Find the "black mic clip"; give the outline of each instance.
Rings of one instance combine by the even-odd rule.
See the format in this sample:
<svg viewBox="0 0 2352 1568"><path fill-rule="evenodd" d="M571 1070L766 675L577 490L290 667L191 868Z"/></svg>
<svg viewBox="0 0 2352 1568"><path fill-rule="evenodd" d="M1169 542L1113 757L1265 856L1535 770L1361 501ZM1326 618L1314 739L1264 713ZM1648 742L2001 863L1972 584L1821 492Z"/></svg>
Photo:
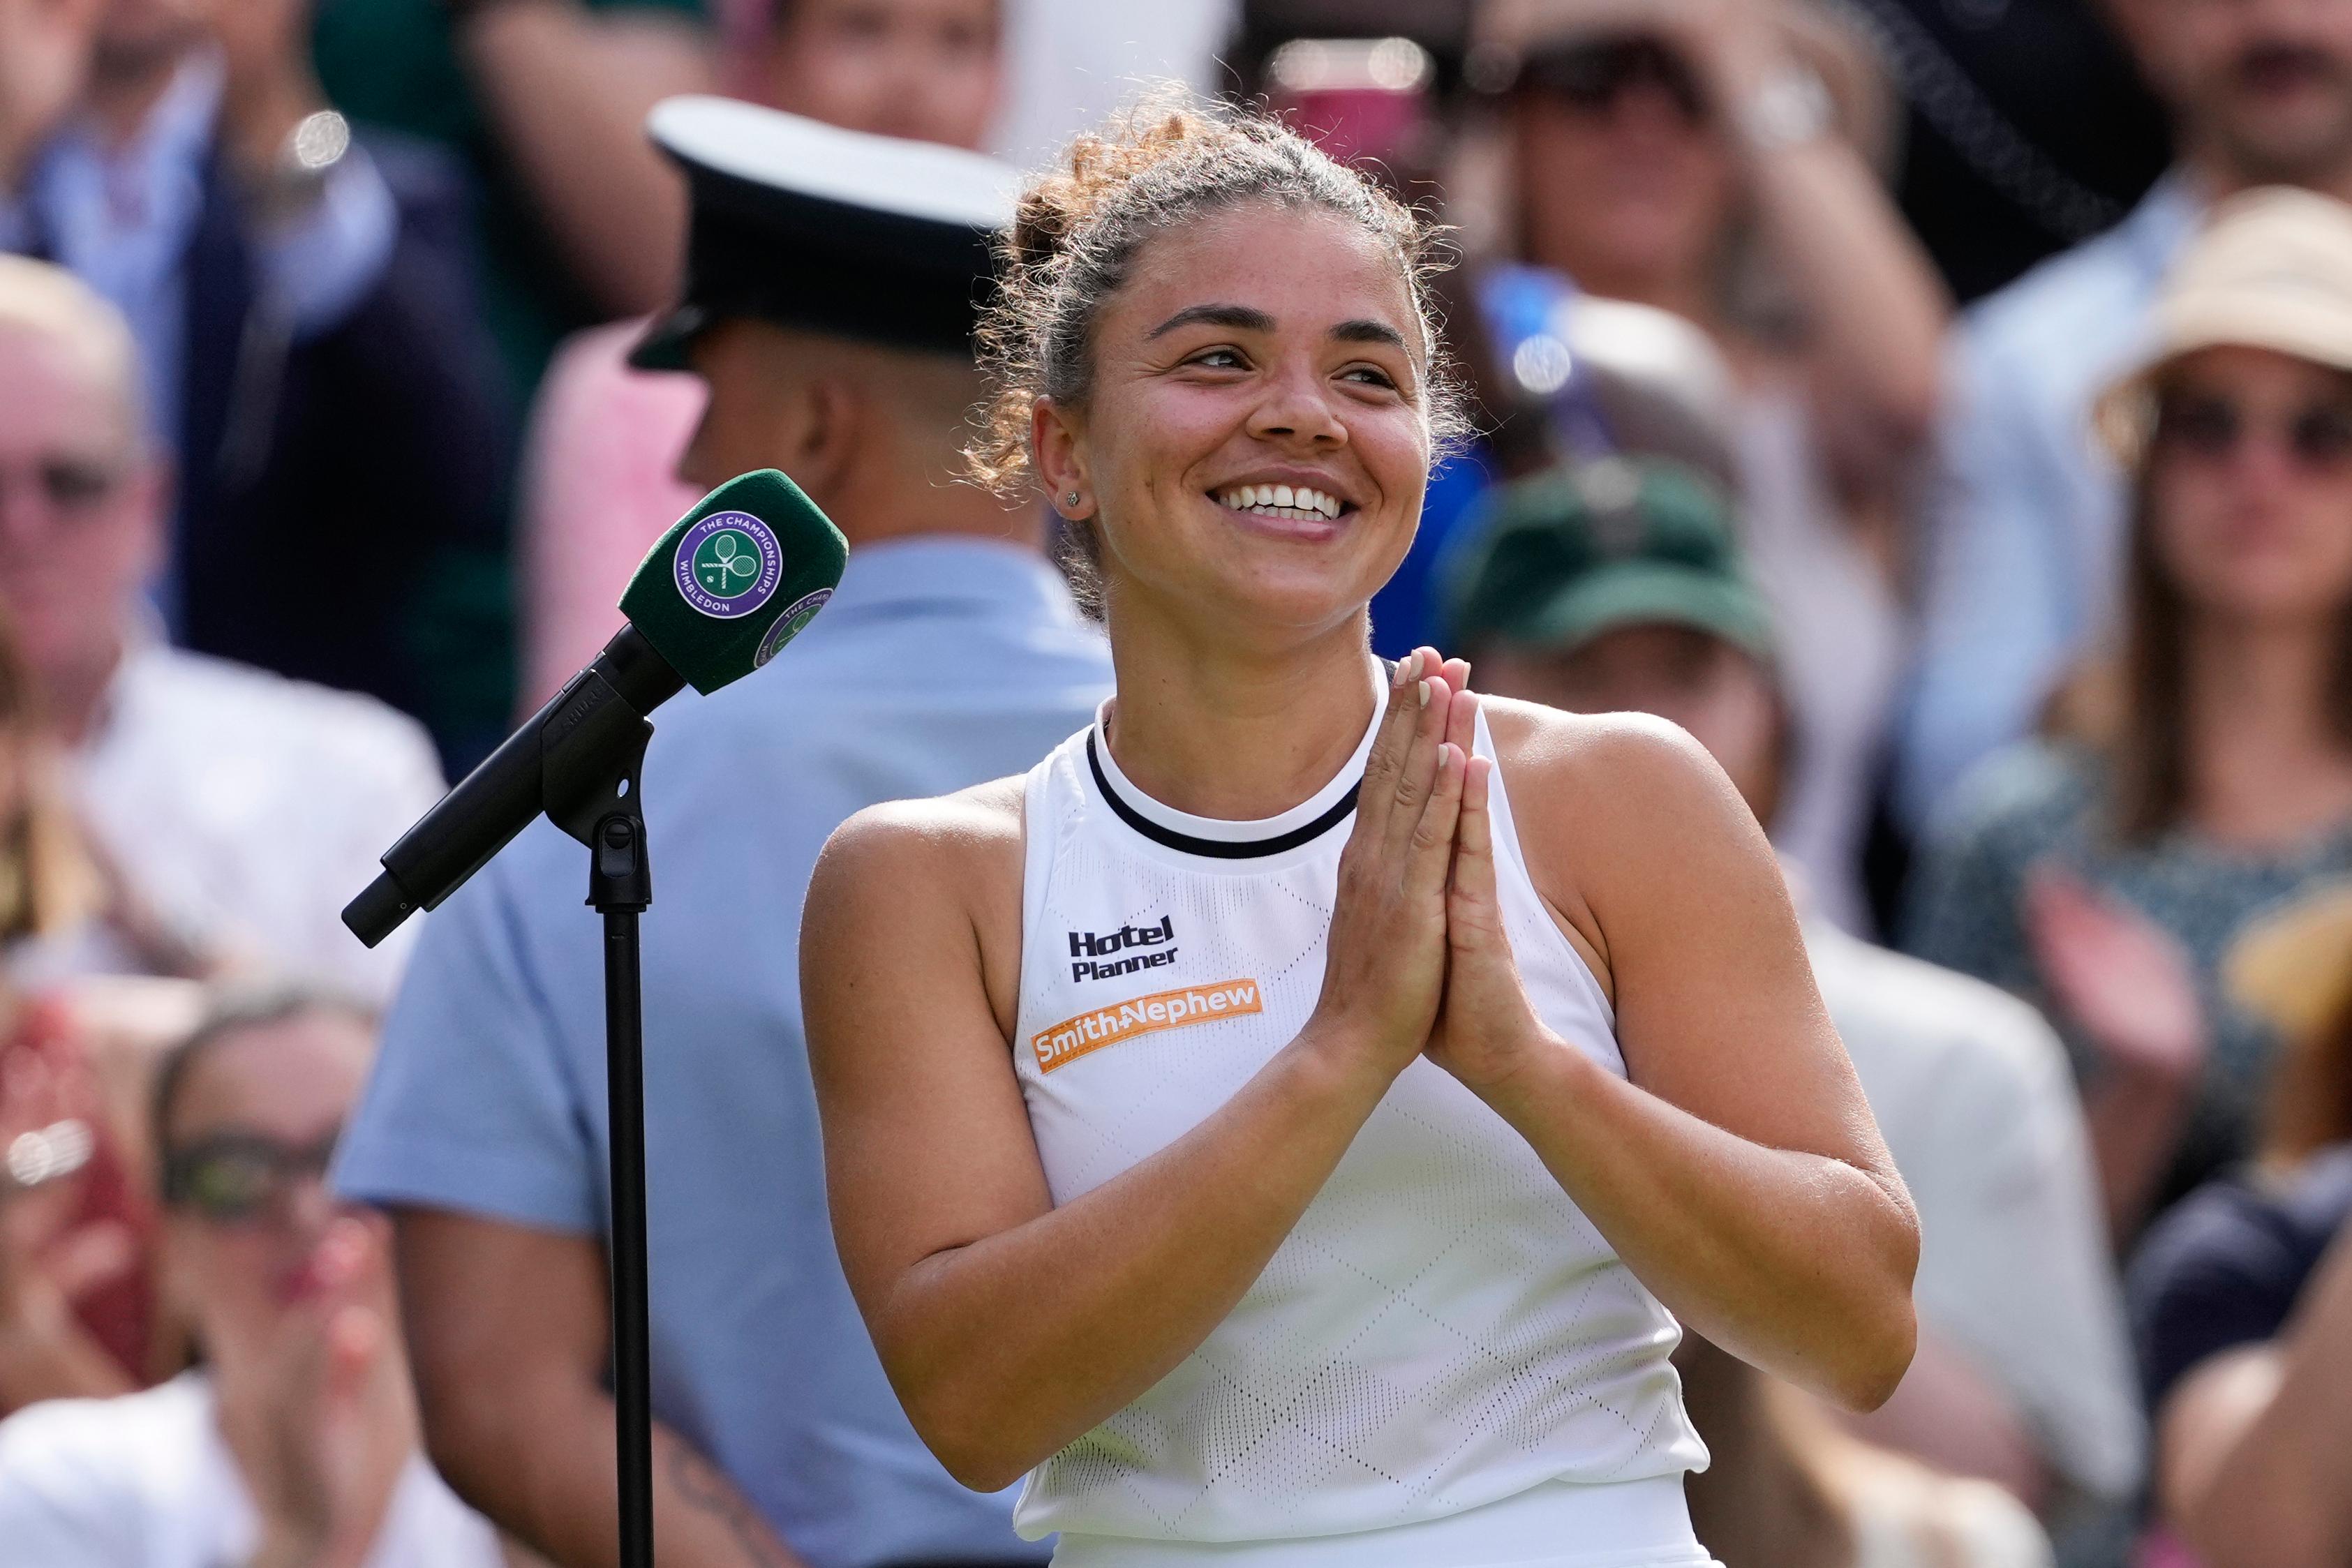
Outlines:
<svg viewBox="0 0 2352 1568"><path fill-rule="evenodd" d="M418 909L432 909L472 875L533 817L543 812L570 836L597 851L597 866L625 848L632 867L592 875L591 902L602 908L645 907L651 898L638 788L644 758L654 727L644 716L678 690L684 683L632 627L625 627L605 651L460 783L446 803L454 821L497 823L489 834L438 831L430 816L385 852L383 872L343 912L344 924L373 947ZM605 824L615 820L630 824L623 843L613 843Z"/></svg>

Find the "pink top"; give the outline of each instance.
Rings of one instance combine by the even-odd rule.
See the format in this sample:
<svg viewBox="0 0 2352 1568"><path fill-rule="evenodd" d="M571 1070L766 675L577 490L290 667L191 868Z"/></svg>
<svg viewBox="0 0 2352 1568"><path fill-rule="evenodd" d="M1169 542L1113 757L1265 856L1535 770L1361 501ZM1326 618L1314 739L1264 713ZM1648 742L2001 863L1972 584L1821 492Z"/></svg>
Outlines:
<svg viewBox="0 0 2352 1568"><path fill-rule="evenodd" d="M654 540L699 499L700 493L677 481L673 470L701 417L707 394L698 380L686 373L637 371L627 367L625 356L645 327L632 320L582 331L561 347L541 385L525 455L518 547L521 640L519 703L524 715L536 710L621 627L617 600Z"/></svg>

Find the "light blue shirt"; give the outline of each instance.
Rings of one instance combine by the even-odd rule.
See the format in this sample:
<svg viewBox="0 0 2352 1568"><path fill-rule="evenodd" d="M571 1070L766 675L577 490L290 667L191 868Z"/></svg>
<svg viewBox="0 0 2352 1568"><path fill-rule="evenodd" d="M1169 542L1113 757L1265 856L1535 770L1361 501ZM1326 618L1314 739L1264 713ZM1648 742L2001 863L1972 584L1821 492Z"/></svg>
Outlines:
<svg viewBox="0 0 2352 1568"><path fill-rule="evenodd" d="M978 1496L954 1483L917 1439L887 1384L840 1270L827 1219L817 1121L800 1021L797 947L802 901L817 852L836 825L870 802L937 794L1024 770L1090 720L1111 683L1107 649L1042 557L1001 543L938 538L857 547L834 600L769 668L705 699L688 694L662 712L643 775L655 897L643 926L653 1395L656 1412L730 1474L791 1547L817 1568L859 1568L913 1559L1036 1558L1011 1531L1011 1495ZM429 918L335 1174L340 1190L370 1202L446 1208L567 1234L605 1233L608 1139L600 919L584 906L587 851L541 821Z"/></svg>
<svg viewBox="0 0 2352 1568"><path fill-rule="evenodd" d="M2145 342L2151 308L2171 262L2201 222L2202 205L2178 171L2163 179L2116 228L2045 263L1972 308L1954 339L1947 368L1947 408L1924 526L1925 570L1916 669L1898 732L1895 801L1899 817L1915 833L1926 829L1952 784L1979 758L2032 730L2042 705L2071 664L2106 629L2122 576L2124 506L2120 475L2094 439L2090 413L2096 395Z"/></svg>

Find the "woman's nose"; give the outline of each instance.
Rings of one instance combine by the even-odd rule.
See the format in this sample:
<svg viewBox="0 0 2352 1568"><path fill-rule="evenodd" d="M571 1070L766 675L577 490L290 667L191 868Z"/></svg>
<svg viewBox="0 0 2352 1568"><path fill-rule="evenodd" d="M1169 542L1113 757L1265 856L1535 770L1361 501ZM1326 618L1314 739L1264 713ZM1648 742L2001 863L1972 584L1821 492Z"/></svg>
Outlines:
<svg viewBox="0 0 2352 1568"><path fill-rule="evenodd" d="M1321 444L1340 444L1347 440L1347 427L1326 392L1319 377L1309 371L1285 375L1273 382L1249 422L1250 434L1260 439L1300 441Z"/></svg>

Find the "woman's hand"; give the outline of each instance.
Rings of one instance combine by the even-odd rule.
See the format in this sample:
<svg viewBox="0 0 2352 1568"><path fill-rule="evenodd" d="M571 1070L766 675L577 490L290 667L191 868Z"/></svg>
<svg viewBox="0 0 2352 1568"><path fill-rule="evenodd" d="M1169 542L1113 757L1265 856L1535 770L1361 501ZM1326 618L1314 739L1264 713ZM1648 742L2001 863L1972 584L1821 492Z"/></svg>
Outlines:
<svg viewBox="0 0 2352 1568"><path fill-rule="evenodd" d="M1486 758L1467 758L1447 903L1448 971L1442 1008L1425 1054L1482 1096L1507 1082L1536 1053L1562 1047L1538 1019L1526 995L1506 931L1497 892L1488 802L1494 763ZM1454 698L1448 738L1467 755L1475 735L1476 698L1465 691Z"/></svg>
<svg viewBox="0 0 2352 1568"><path fill-rule="evenodd" d="M2185 1093L2201 1077L2209 1036L2189 956L2168 933L2118 901L2099 895L2072 873L2046 865L2030 875L2024 894L2024 924L2036 962L2059 1009L2089 1037L2109 1071Z"/></svg>
<svg viewBox="0 0 2352 1568"><path fill-rule="evenodd" d="M75 1315L75 1302L138 1266L137 1240L126 1223L82 1217L83 1167L90 1151L95 1108L87 1072L63 1040L28 1034L0 1053L0 1413L45 1398L105 1396L130 1391L130 1380Z"/></svg>
<svg viewBox="0 0 2352 1568"><path fill-rule="evenodd" d="M2074 874L2045 864L2029 874L2021 914L2034 957L2060 1013L2088 1037L2101 1064L2083 1086L2084 1110L2111 1234L2120 1240L2132 1235L2176 1150L2203 1073L2210 1037L2189 956L2168 934L2123 904L2093 891Z"/></svg>
<svg viewBox="0 0 2352 1568"><path fill-rule="evenodd" d="M224 1415L250 1437L236 1448L262 1522L256 1568L357 1568L371 1553L389 1500L416 1442L416 1427L393 1326L377 1305L390 1264L384 1242L368 1220L341 1219L320 1243L316 1294L297 1305L273 1342L254 1387L224 1393L236 1407Z"/></svg>
<svg viewBox="0 0 2352 1568"><path fill-rule="evenodd" d="M1341 858L1322 992L1307 1030L1319 1044L1337 1040L1347 1060L1368 1060L1388 1078L1402 1071L1426 1045L1444 989L1447 955L1446 885L1458 819L1467 747L1449 738L1449 718L1468 667L1422 648L1398 665L1386 710L1361 781L1354 827Z"/></svg>

